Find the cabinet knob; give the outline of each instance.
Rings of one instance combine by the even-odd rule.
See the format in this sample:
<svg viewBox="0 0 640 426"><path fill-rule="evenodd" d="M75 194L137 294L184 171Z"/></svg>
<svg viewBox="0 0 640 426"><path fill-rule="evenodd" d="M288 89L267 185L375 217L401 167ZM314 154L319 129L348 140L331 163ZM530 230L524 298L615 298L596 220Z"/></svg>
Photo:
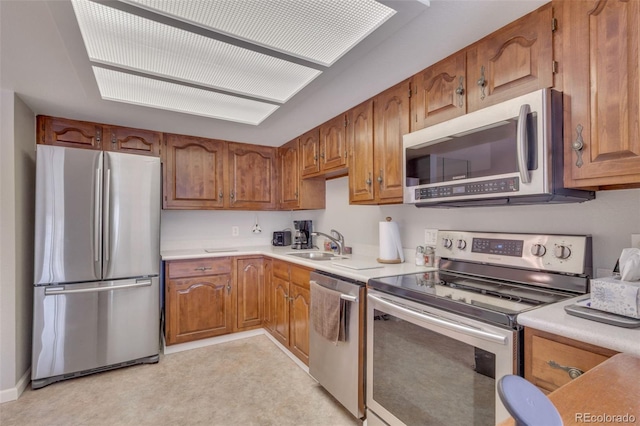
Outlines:
<svg viewBox="0 0 640 426"><path fill-rule="evenodd" d="M221 200L223 199L223 192L224 191L220 190L218 195Z"/></svg>
<svg viewBox="0 0 640 426"><path fill-rule="evenodd" d="M320 158L325 159L325 154L323 151L320 155Z"/></svg>
<svg viewBox="0 0 640 426"><path fill-rule="evenodd" d="M463 98L464 92L464 87L463 85L464 77L460 76L459 79L459 85L456 90L455 92L458 96L458 105L459 107L463 107L464 103L464 96Z"/></svg>
<svg viewBox="0 0 640 426"><path fill-rule="evenodd" d="M231 191L230 195L230 199L233 200L234 200L235 197L234 192L235 191Z"/></svg>
<svg viewBox="0 0 640 426"><path fill-rule="evenodd" d="M381 168L380 172L379 177L378 175L377 182L380 184L382 184L383 180L383 171Z"/></svg>
<svg viewBox="0 0 640 426"><path fill-rule="evenodd" d="M583 164L582 156L584 145L584 140L582 135L583 127L581 124L578 124L576 128L577 135L576 139L572 144L572 149L576 152L577 156L576 167L580 168Z"/></svg>
<svg viewBox="0 0 640 426"><path fill-rule="evenodd" d="M366 185L370 186L372 184L371 173L369 173L368 177L365 181Z"/></svg>
<svg viewBox="0 0 640 426"><path fill-rule="evenodd" d="M547 362L547 363L551 368L560 369L566 371L572 380L575 379L583 374L585 372L575 367L570 367L561 365L552 360Z"/></svg>

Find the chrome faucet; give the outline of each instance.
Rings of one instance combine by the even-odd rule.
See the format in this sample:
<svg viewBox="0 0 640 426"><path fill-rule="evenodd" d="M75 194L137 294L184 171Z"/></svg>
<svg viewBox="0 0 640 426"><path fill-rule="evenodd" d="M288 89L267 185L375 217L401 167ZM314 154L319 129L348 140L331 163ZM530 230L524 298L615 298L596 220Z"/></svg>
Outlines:
<svg viewBox="0 0 640 426"><path fill-rule="evenodd" d="M341 233L336 230L332 229L330 235L320 232L315 231L310 234L313 236L317 236L319 235L329 239L335 243L338 247L338 255L343 255L344 245L344 237Z"/></svg>

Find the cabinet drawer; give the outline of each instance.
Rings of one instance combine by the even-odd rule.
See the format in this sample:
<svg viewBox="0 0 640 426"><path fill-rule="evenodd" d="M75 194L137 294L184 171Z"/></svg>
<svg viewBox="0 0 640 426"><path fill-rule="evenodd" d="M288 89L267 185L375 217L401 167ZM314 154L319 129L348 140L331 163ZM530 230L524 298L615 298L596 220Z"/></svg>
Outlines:
<svg viewBox="0 0 640 426"><path fill-rule="evenodd" d="M291 282L296 285L306 289L310 289L310 270L302 267L293 266L291 269Z"/></svg>
<svg viewBox="0 0 640 426"><path fill-rule="evenodd" d="M173 261L168 262L167 267L167 274L168 278L185 277L194 277L201 276L222 274L231 272L232 262L230 257L223 257L221 258L211 258L187 260Z"/></svg>
<svg viewBox="0 0 640 426"><path fill-rule="evenodd" d="M552 391L567 383L572 380L570 373L566 368L573 368L585 372L606 360L610 357L566 344L547 339L539 336L532 336L532 343L531 370L533 382L539 387L549 391Z"/></svg>
<svg viewBox="0 0 640 426"><path fill-rule="evenodd" d="M284 280L289 281L290 275L290 264L286 262L278 260L274 260L272 264L272 271L273 275L278 277Z"/></svg>

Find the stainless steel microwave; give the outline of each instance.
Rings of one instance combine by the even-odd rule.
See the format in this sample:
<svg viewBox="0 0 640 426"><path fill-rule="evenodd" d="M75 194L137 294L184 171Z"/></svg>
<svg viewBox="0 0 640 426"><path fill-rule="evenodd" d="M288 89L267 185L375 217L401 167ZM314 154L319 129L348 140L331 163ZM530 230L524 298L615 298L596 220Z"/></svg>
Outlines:
<svg viewBox="0 0 640 426"><path fill-rule="evenodd" d="M404 135L403 140L404 183L404 202L421 207L466 207L475 206L581 202L595 198L595 192L563 188L563 134L562 130L563 98L562 93L549 89L543 89Z"/></svg>

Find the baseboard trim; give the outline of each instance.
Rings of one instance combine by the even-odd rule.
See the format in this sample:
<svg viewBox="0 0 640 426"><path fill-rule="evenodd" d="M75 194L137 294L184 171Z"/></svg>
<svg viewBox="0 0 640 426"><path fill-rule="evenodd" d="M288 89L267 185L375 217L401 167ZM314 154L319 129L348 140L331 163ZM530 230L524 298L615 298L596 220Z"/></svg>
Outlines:
<svg viewBox="0 0 640 426"><path fill-rule="evenodd" d="M0 391L0 403L8 402L17 400L24 391L30 382L31 368L29 368L23 375L17 383L16 382L16 387Z"/></svg>
<svg viewBox="0 0 640 426"><path fill-rule="evenodd" d="M193 349L205 347L218 344L256 336L265 334L265 330L263 328L241 332L233 333L216 337L204 339L186 343L167 346L163 338L163 353L167 355Z"/></svg>
<svg viewBox="0 0 640 426"><path fill-rule="evenodd" d="M264 334L280 349L290 358L302 369L307 373L309 373L309 369L307 365L306 365L298 358L288 349L284 346L274 337L270 333L265 330Z"/></svg>

